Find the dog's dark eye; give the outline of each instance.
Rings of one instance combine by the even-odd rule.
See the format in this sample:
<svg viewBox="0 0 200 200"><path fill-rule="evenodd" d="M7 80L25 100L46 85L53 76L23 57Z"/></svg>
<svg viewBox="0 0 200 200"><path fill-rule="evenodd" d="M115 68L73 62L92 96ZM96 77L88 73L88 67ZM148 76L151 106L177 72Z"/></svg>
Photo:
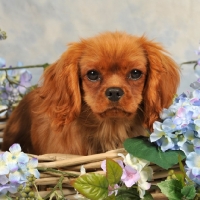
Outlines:
<svg viewBox="0 0 200 200"><path fill-rule="evenodd" d="M134 69L132 70L131 71L129 77L131 79L135 80L139 79L142 75L142 72L140 70Z"/></svg>
<svg viewBox="0 0 200 200"><path fill-rule="evenodd" d="M87 76L90 81L98 81L100 79L100 75L98 71L94 70L91 70L87 72Z"/></svg>

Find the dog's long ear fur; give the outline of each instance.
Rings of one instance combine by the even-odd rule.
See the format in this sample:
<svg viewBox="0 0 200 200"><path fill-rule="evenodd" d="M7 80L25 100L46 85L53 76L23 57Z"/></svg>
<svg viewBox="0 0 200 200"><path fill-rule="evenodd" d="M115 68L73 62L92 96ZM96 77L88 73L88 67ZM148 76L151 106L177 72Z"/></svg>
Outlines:
<svg viewBox="0 0 200 200"><path fill-rule="evenodd" d="M168 56L166 51L158 44L152 41L148 41L145 37L141 37L141 43L143 47L147 57L148 61L148 75L145 86L144 93L144 100L143 104L144 108L144 122L146 127L152 130L152 125L155 120L158 120L160 112L163 108L167 108L171 104L176 92L178 86L180 81L180 70L176 63Z"/></svg>
<svg viewBox="0 0 200 200"><path fill-rule="evenodd" d="M81 56L82 50L82 43L71 43L68 49L61 57L58 61L47 68L44 73L42 79L42 86L38 89L40 97L43 99L40 102L40 109L36 112L43 113L47 113L52 120L52 125L56 125L56 127L60 127L71 122L79 115L81 107L81 98L79 82L79 71L78 66L79 60Z"/></svg>

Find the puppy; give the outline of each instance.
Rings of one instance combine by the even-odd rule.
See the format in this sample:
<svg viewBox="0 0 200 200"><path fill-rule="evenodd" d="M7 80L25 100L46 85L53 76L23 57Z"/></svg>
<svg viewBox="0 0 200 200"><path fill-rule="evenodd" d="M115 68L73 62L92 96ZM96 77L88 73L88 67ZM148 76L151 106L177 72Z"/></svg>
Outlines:
<svg viewBox="0 0 200 200"><path fill-rule="evenodd" d="M63 54L59 60L47 68L43 74L41 86L36 89L25 96L18 106L13 112L8 121L4 133L2 150L6 150L14 143L19 143L23 151L34 154L57 153L64 153L86 155L98 153L122 147L123 141L128 138L146 134L146 129L152 130L152 125L155 120L159 120L159 112L170 105L175 94L180 80L179 68L162 47L158 44L145 38L144 36L140 37L133 36L122 32L107 32L88 39L81 39L80 42L70 44L67 51Z"/></svg>

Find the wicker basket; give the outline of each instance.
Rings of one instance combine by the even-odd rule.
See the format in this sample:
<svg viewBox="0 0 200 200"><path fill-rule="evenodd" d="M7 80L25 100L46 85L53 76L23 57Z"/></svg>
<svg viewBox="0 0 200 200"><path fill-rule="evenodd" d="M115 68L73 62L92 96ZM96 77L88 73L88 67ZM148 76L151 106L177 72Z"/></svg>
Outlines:
<svg viewBox="0 0 200 200"><path fill-rule="evenodd" d="M63 192L66 198L71 200L76 199L75 196L76 192L70 184L70 180L75 179L68 174L72 174L76 176L80 176L80 169L82 165L83 165L87 172L91 172L102 173L100 166L102 161L106 159L106 158L110 158L116 160L123 159L117 155L119 153L126 154L126 152L123 148L121 149L114 150L104 153L86 156L81 156L65 154L52 154L38 155L40 156L34 155L28 155L31 157L35 157L39 160L38 168L41 169L50 168L58 170L65 172L64 178L62 182ZM38 188L39 194L43 197L47 195L51 190L58 182L60 178L60 174L56 173L52 170L47 172L40 170L40 179L36 179L36 184ZM153 179L151 182L153 186L159 182L167 177L167 171L153 164L151 166L154 172ZM157 200L166 200L167 198L159 191L151 191L153 198ZM0 121L0 145L2 142L3 133L3 129L5 126L5 122ZM174 166L174 170L178 169L178 166ZM61 191L56 191L59 193Z"/></svg>

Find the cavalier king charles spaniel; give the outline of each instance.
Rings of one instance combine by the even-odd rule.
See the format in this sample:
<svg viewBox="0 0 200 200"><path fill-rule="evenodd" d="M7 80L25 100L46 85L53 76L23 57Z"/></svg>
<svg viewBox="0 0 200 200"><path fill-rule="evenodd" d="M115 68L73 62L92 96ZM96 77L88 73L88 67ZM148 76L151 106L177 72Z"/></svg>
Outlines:
<svg viewBox="0 0 200 200"><path fill-rule="evenodd" d="M14 143L19 143L24 152L36 154L55 153L61 153L85 155L99 153L122 147L124 140L128 138L145 135L147 129L152 131L153 122L159 119L159 115L163 108L167 108L171 104L180 80L179 68L176 64L168 55L161 45L153 41L149 41L145 36L137 37L121 32L108 32L86 39L82 39L76 43L71 43L59 60L47 68L42 77L40 86L25 96L11 115L7 123L4 133L2 150L7 150Z"/></svg>

